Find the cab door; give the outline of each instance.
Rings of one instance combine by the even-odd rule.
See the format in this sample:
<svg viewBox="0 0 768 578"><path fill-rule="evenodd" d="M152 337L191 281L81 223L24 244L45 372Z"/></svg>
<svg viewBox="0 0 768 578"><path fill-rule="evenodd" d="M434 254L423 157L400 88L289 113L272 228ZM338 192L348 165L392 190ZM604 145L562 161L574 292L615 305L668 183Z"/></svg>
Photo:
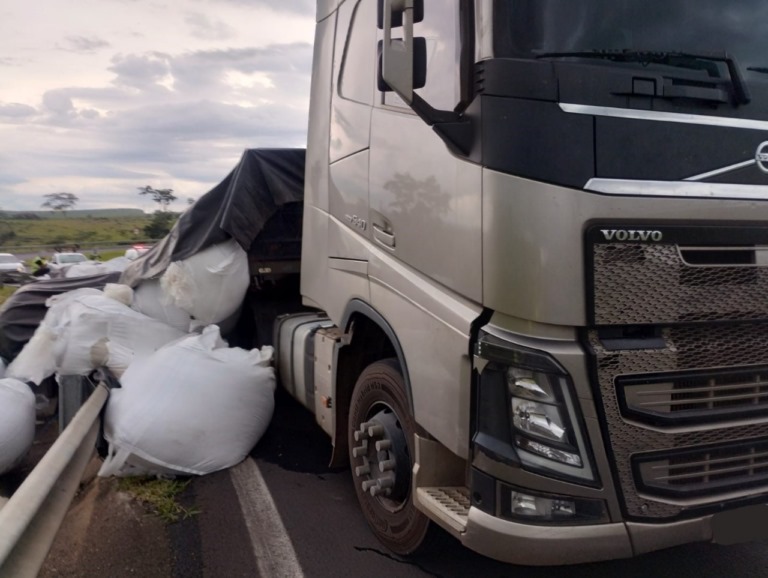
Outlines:
<svg viewBox="0 0 768 578"><path fill-rule="evenodd" d="M426 124L394 93L377 90L371 119L370 138L370 233L373 244L419 272L475 302L480 302L482 294L481 269L481 168L450 152L439 136ZM426 86L415 91L436 109L453 110L460 102L461 80L460 3L453 0L424 0L424 18L414 26L414 36L425 37L427 48Z"/></svg>

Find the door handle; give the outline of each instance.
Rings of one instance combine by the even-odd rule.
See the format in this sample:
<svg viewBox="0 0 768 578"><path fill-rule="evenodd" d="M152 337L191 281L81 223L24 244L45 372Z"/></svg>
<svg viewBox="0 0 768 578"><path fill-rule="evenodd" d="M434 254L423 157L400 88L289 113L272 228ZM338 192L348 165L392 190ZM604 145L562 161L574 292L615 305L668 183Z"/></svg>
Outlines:
<svg viewBox="0 0 768 578"><path fill-rule="evenodd" d="M392 233L385 230L380 226L376 224L373 224L373 236L376 241L381 244L389 248L395 248L395 235Z"/></svg>

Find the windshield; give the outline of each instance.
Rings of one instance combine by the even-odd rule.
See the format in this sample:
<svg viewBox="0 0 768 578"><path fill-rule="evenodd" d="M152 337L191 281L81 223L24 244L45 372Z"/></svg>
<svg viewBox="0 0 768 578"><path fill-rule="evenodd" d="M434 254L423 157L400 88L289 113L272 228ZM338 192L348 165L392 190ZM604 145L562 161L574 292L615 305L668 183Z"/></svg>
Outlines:
<svg viewBox="0 0 768 578"><path fill-rule="evenodd" d="M593 0L496 0L494 45L497 57L535 58L544 54L600 50L626 50L697 53L727 53L736 59L748 83L768 81L768 36L765 31L768 26L768 3L764 0Z"/></svg>
<svg viewBox="0 0 768 578"><path fill-rule="evenodd" d="M85 256L81 254L76 253L72 254L61 254L59 257L59 263L77 263L82 262L87 260Z"/></svg>

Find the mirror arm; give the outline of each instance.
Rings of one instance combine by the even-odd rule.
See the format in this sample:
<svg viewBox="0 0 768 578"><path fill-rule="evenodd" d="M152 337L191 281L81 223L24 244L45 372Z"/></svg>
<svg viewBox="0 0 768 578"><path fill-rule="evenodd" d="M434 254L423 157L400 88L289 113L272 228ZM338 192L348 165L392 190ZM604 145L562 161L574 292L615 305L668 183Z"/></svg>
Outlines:
<svg viewBox="0 0 768 578"><path fill-rule="evenodd" d="M473 124L469 118L464 115L454 111L439 110L433 107L417 94L413 92L413 98L410 106L423 122L432 128L455 154L462 156L468 156L474 136Z"/></svg>

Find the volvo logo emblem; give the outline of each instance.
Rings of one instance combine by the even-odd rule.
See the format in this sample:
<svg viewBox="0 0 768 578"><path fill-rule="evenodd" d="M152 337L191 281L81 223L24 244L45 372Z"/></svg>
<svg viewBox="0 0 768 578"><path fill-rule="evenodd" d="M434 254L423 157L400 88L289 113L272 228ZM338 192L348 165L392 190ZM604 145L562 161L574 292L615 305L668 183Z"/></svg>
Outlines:
<svg viewBox="0 0 768 578"><path fill-rule="evenodd" d="M628 241L633 242L645 242L649 241L658 242L662 241L663 237L663 232L656 230L634 230L613 229L609 230L600 230L606 241L615 241L624 242Z"/></svg>
<svg viewBox="0 0 768 578"><path fill-rule="evenodd" d="M760 144L756 152L755 159L758 167L763 173L768 173L768 141L767 141Z"/></svg>

